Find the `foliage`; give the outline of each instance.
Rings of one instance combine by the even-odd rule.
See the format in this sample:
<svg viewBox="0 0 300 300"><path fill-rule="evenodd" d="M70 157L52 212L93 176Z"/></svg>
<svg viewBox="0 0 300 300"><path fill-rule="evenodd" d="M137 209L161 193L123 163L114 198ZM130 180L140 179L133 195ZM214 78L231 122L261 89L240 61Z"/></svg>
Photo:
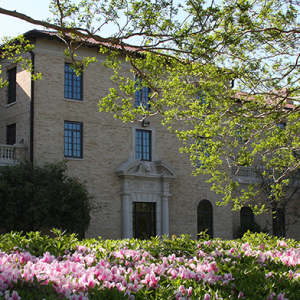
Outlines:
<svg viewBox="0 0 300 300"><path fill-rule="evenodd" d="M66 164L63 162L47 164L43 166L33 165L30 161L25 161L12 166L7 166L0 169L0 211L1 227L9 231L22 231L26 232L39 230L45 228L57 227L70 233L75 232L82 234L88 227L90 221L91 197L88 192L85 185L77 179L66 174L67 168Z"/></svg>
<svg viewBox="0 0 300 300"><path fill-rule="evenodd" d="M110 94L99 102L100 111L108 111L126 122L152 117L158 114L162 117L162 123L175 133L184 144L181 151L189 154L195 175L206 174L213 191L224 196L220 204L234 203L234 208L238 209L248 201L256 197L261 205L254 207L256 212L264 210L266 202L261 197L259 185L242 187L232 177L238 173L241 166L264 165L267 169L286 170L285 177L299 168L300 159L296 154L300 146L299 130L300 125L299 86L299 61L298 57L299 41L299 2L286 0L282 1L228 0L221 1L189 0L177 5L172 1L159 0L155 1L124 0L92 1L51 0L50 6L54 19L46 21L34 20L15 11L0 9L0 13L15 17L59 31L67 46L67 55L72 58L76 67L76 51L87 38L93 38L102 45L101 50L109 56L105 66L115 69L112 79L119 83L119 89L110 89ZM151 88L151 111L142 106L135 108L132 97L136 88L133 74L140 76L146 86ZM133 75L129 78L123 76L120 61L120 52L132 66ZM278 177L275 177L274 197L283 192ZM104 36L107 24L115 26L115 33L108 37ZM238 84L236 89L231 88L231 80L235 78ZM287 124L282 131L277 125L281 123ZM238 169L236 174L230 174L234 167ZM94 58L87 58L87 63L92 62ZM205 101L198 95L205 95ZM206 141L199 144L199 138Z"/></svg>
<svg viewBox="0 0 300 300"><path fill-rule="evenodd" d="M241 238L245 235L244 234L248 232L248 231L252 233L269 233L269 231L266 227L262 229L260 225L257 222L253 221L254 222L250 222L241 224L242 225L238 227L238 237Z"/></svg>
<svg viewBox="0 0 300 300"><path fill-rule="evenodd" d="M299 184L300 175L299 170L289 173L288 177L285 176L285 170L283 169L279 172L275 169L267 170L261 167L256 167L256 172L261 187L262 197L266 203L270 203L269 204L272 209L273 217L272 227L273 225L273 234L284 237L286 234L287 229L290 224L286 220L286 209L289 203L296 199L297 193L300 187ZM296 215L296 212L293 213Z"/></svg>
<svg viewBox="0 0 300 300"><path fill-rule="evenodd" d="M28 233L26 237L14 232L0 236L0 268L1 272L0 299L51 299L183 299L269 299L298 299L300 295L298 285L300 274L298 269L300 264L299 243L294 240L278 239L265 234L246 233L242 239L229 241L218 239L193 241L188 236L153 238L149 240L109 240L97 239L78 241L76 237L63 235L60 231L55 230L57 237L52 239L46 236L41 237L39 233ZM57 240L62 241L62 246L58 252ZM39 248L41 252L34 255L32 251Z"/></svg>
<svg viewBox="0 0 300 300"><path fill-rule="evenodd" d="M28 42L30 41L25 40L24 36L20 35L22 36L17 37L12 40L6 39L2 40L3 44L1 47L0 55L0 59L5 59L15 64L19 64L26 70L31 72L32 79L37 80L42 78L42 73L34 72L32 63L31 59L25 58L21 55L27 52L31 52L36 48ZM3 80L3 78L0 78L0 88L7 86L8 82L7 80ZM0 66L0 74L2 74L1 65Z"/></svg>

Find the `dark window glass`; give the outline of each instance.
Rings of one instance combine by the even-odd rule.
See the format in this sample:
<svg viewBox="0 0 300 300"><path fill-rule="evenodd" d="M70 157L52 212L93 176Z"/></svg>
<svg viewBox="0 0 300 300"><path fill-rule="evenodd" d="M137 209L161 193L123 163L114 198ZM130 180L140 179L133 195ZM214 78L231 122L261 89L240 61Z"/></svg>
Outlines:
<svg viewBox="0 0 300 300"><path fill-rule="evenodd" d="M8 71L8 104L16 102L16 67L9 70Z"/></svg>
<svg viewBox="0 0 300 300"><path fill-rule="evenodd" d="M281 129L285 129L286 125L286 123L280 123L276 125L278 126L277 127Z"/></svg>
<svg viewBox="0 0 300 300"><path fill-rule="evenodd" d="M156 211L156 204L154 203L150 203L134 202L133 205L133 236L134 238L143 239L148 239L152 236L156 236L156 217L155 219Z"/></svg>
<svg viewBox="0 0 300 300"><path fill-rule="evenodd" d="M243 124L239 125L237 125L237 127L236 134L239 142L243 142L246 141L245 136L245 125Z"/></svg>
<svg viewBox="0 0 300 300"><path fill-rule="evenodd" d="M211 203L207 200L203 200L198 204L197 211L197 227L198 233L206 231L206 235L207 233L212 239L213 235L213 212Z"/></svg>
<svg viewBox="0 0 300 300"><path fill-rule="evenodd" d="M143 86L141 77L137 76L135 79L136 83L135 84L135 106L136 108L142 105L146 110L149 110L150 108L149 100L150 98L150 93L151 89L149 87Z"/></svg>
<svg viewBox="0 0 300 300"><path fill-rule="evenodd" d="M7 126L7 143L8 145L12 145L16 143L16 124L12 124Z"/></svg>
<svg viewBox="0 0 300 300"><path fill-rule="evenodd" d="M136 130L136 158L139 159L146 161L151 161L151 131L141 130Z"/></svg>
<svg viewBox="0 0 300 300"><path fill-rule="evenodd" d="M198 91L196 95L196 99L199 100L200 100L199 103L202 106L206 108L210 107L209 106L206 95L207 94L203 91Z"/></svg>
<svg viewBox="0 0 300 300"><path fill-rule="evenodd" d="M82 123L65 121L64 134L64 157L82 158Z"/></svg>
<svg viewBox="0 0 300 300"><path fill-rule="evenodd" d="M77 76L75 72L71 67L71 64L66 63L65 66L65 98L77 100L82 100L82 76L81 74Z"/></svg>
<svg viewBox="0 0 300 300"><path fill-rule="evenodd" d="M249 207L242 207L240 213L240 218L241 226L249 224L254 222L254 215L251 208Z"/></svg>
<svg viewBox="0 0 300 300"><path fill-rule="evenodd" d="M273 209L273 230L273 235L276 236L281 237L285 237L285 230L286 232L285 223L285 210L281 208L277 208L277 210L275 210Z"/></svg>
<svg viewBox="0 0 300 300"><path fill-rule="evenodd" d="M196 143L200 146L202 146L201 152L204 153L205 156L208 157L210 156L208 149L208 145L206 141L205 142L205 138L199 138L198 142ZM199 158L200 155L198 153L197 158L197 167L200 168L200 167L205 168L205 166L201 160Z"/></svg>

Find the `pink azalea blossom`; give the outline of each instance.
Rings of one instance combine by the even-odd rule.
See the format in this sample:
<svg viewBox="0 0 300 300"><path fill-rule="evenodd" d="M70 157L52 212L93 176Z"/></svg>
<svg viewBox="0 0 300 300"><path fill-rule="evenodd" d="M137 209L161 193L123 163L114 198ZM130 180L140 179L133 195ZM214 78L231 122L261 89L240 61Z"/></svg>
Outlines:
<svg viewBox="0 0 300 300"><path fill-rule="evenodd" d="M285 293L282 293L278 294L277 300L289 300L289 299L284 297L285 295Z"/></svg>
<svg viewBox="0 0 300 300"><path fill-rule="evenodd" d="M210 300L211 298L209 294L207 292L204 296L204 300Z"/></svg>

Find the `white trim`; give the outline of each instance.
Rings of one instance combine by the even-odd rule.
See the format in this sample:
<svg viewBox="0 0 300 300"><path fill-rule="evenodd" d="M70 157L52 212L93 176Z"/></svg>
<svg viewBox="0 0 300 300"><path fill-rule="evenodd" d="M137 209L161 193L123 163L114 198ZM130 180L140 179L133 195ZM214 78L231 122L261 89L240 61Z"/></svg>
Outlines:
<svg viewBox="0 0 300 300"><path fill-rule="evenodd" d="M136 130L138 129L140 130L151 131L151 161L158 161L159 159L159 157L156 151L156 132L155 127L151 126L147 127L143 127L141 124L141 122L140 122L132 125L132 147L129 153L129 160L136 159L135 146L136 148Z"/></svg>
<svg viewBox="0 0 300 300"><path fill-rule="evenodd" d="M141 161L138 159L130 159L118 168L115 173L122 178L122 238L133 238L133 217L132 206L134 202L147 202L156 203L156 234L160 236L165 234L169 235L169 215L168 200L170 195L169 190L169 181L177 177L175 171L162 161L148 162L150 161Z"/></svg>
<svg viewBox="0 0 300 300"><path fill-rule="evenodd" d="M18 102L16 101L5 105L5 107L9 107L14 105Z"/></svg>
<svg viewBox="0 0 300 300"><path fill-rule="evenodd" d="M82 100L74 99L65 98L62 100L73 102L80 102L84 103L86 101Z"/></svg>

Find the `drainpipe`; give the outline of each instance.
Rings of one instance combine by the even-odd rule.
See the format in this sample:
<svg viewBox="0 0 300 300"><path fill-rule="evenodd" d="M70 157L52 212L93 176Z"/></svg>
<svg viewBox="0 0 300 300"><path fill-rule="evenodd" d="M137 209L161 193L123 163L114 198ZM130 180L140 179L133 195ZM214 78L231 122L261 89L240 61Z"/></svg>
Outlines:
<svg viewBox="0 0 300 300"><path fill-rule="evenodd" d="M30 104L30 160L33 164L34 158L34 81L31 77L31 85ZM31 56L32 68L31 75L34 75L34 71L35 63L34 58L35 60L35 56L34 52L30 51Z"/></svg>

